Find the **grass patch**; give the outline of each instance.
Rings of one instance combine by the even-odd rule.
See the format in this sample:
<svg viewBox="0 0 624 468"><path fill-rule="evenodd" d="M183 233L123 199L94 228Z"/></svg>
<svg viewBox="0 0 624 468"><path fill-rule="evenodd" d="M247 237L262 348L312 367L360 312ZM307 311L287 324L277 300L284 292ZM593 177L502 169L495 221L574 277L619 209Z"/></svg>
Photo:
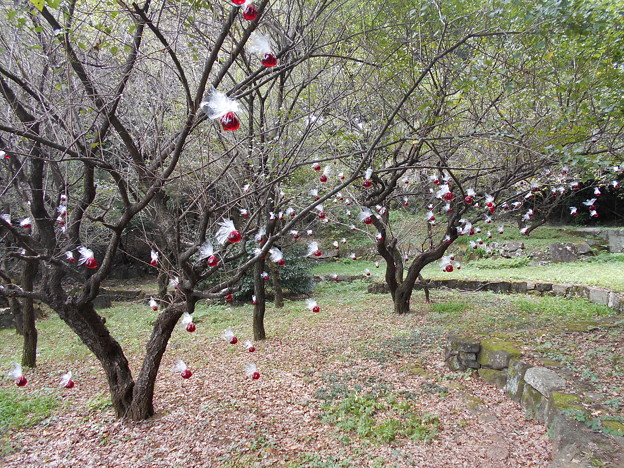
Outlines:
<svg viewBox="0 0 624 468"><path fill-rule="evenodd" d="M386 444L399 439L406 439L429 442L438 434L439 421L437 416L418 412L411 401L400 401L392 395L381 398L352 392L336 404L322 406L324 414L320 417L324 422L332 424L342 431L349 433L354 433L359 437L376 444Z"/></svg>
<svg viewBox="0 0 624 468"><path fill-rule="evenodd" d="M54 409L60 404L60 400L58 396L49 391L39 391L28 393L15 389L0 389L0 434L5 434L8 430L29 427L49 417Z"/></svg>

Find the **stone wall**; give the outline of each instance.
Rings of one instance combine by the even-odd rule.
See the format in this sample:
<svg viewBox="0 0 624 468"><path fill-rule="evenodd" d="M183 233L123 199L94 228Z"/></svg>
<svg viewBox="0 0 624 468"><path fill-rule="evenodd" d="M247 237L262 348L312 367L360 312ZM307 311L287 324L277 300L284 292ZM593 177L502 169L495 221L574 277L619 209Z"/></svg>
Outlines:
<svg viewBox="0 0 624 468"><path fill-rule="evenodd" d="M538 419L547 425L554 444L555 453L550 468L586 467L601 466L624 466L624 437L610 436L596 430L596 426L591 427L578 420L592 420L592 411L582 404L582 397L576 394L573 379L566 379L558 372L542 366L535 366L522 360L522 351L513 343L495 339L476 340L466 336L450 335L447 340L444 351L446 365L453 370L475 369L483 380L505 391L508 397L519 403L526 409L527 417ZM602 420L597 419L595 424L602 424ZM594 465L598 460L605 465Z"/></svg>
<svg viewBox="0 0 624 468"><path fill-rule="evenodd" d="M436 279L427 281L427 286L432 289L444 287L448 288L475 291L489 291L499 293L523 293L537 295L548 295L568 297L585 297L591 302L607 306L619 312L624 312L624 293L615 292L599 287L527 281L493 281L461 279ZM386 283L375 283L368 286L368 293L389 293ZM422 284L417 282L414 287L415 290L422 289Z"/></svg>

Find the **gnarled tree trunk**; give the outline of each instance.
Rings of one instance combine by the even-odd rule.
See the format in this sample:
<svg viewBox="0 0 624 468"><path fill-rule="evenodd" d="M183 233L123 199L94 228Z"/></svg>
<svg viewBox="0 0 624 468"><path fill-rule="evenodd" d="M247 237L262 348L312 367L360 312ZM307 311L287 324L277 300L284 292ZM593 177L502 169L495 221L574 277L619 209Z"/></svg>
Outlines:
<svg viewBox="0 0 624 468"><path fill-rule="evenodd" d="M32 298L24 298L21 305L22 317L23 351L22 356L22 366L32 368L36 367L36 355L38 334L36 327L36 319L35 315L34 302ZM33 285L36 274L38 270L38 263L35 261L26 261L23 266L21 284L24 291L33 292Z"/></svg>
<svg viewBox="0 0 624 468"><path fill-rule="evenodd" d="M266 334L264 326L264 319L266 304L266 300L264 280L261 278L261 274L264 270L265 260L259 260L254 266L254 270L253 274L254 280L254 292L256 296L256 303L254 307L253 318L253 331L255 340L262 340L266 339Z"/></svg>

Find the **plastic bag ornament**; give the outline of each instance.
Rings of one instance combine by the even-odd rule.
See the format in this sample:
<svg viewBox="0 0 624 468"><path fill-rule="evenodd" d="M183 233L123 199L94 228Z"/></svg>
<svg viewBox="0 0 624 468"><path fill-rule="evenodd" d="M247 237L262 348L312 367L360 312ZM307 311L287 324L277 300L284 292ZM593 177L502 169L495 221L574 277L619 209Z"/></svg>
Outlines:
<svg viewBox="0 0 624 468"><path fill-rule="evenodd" d="M441 270L448 273L453 272L454 268L450 256L443 256L439 264L441 268Z"/></svg>
<svg viewBox="0 0 624 468"><path fill-rule="evenodd" d="M337 250L339 250L339 245L338 241L333 241L332 246L333 244L333 247Z"/></svg>
<svg viewBox="0 0 624 468"><path fill-rule="evenodd" d="M95 269L99 266L94 256L93 251L81 245L78 249L80 257L78 264L83 265L84 264L86 268L91 269Z"/></svg>
<svg viewBox="0 0 624 468"><path fill-rule="evenodd" d="M279 211L281 212L278 212L278 218L280 221L284 221L285 219L283 212Z"/></svg>
<svg viewBox="0 0 624 468"><path fill-rule="evenodd" d="M150 297L149 301L149 305L152 309L154 311L158 311L159 306L158 305L157 301L152 297Z"/></svg>
<svg viewBox="0 0 624 468"><path fill-rule="evenodd" d="M24 387L27 383L27 379L23 376L22 367L19 363L14 363L12 368L7 374L7 378L13 380L15 384L19 387Z"/></svg>
<svg viewBox="0 0 624 468"><path fill-rule="evenodd" d="M434 174L429 176L429 181L435 185L440 185L440 179L438 175L436 174Z"/></svg>
<svg viewBox="0 0 624 468"><path fill-rule="evenodd" d="M531 209L530 209L522 216L522 220L525 221L532 219L532 218L534 215L534 211Z"/></svg>
<svg viewBox="0 0 624 468"><path fill-rule="evenodd" d="M471 189L467 189L466 194L464 198L464 202L467 204L473 204L476 193L473 189L469 188Z"/></svg>
<svg viewBox="0 0 624 468"><path fill-rule="evenodd" d="M250 184L247 184L243 185L242 189L244 193L250 193Z"/></svg>
<svg viewBox="0 0 624 468"><path fill-rule="evenodd" d="M10 156L5 152L1 150L0 151L0 158L5 159L10 159Z"/></svg>
<svg viewBox="0 0 624 468"><path fill-rule="evenodd" d="M311 166L314 171L320 171L322 167L320 163L316 162L314 162Z"/></svg>
<svg viewBox="0 0 624 468"><path fill-rule="evenodd" d="M70 251L66 251L65 254L66 259L71 263L75 263L75 260L73 252Z"/></svg>
<svg viewBox="0 0 624 468"><path fill-rule="evenodd" d="M220 227L215 236L218 242L223 245L227 242L232 243L237 243L241 241L242 237L240 232L236 229L232 220L227 218L218 224Z"/></svg>
<svg viewBox="0 0 624 468"><path fill-rule="evenodd" d="M595 202L598 200L595 198L591 198L593 199L589 199L583 202L584 205L588 207L589 210L594 210L596 209Z"/></svg>
<svg viewBox="0 0 624 468"><path fill-rule="evenodd" d="M179 278L177 277L173 277L169 282L169 288L176 290L180 289L179 288Z"/></svg>
<svg viewBox="0 0 624 468"><path fill-rule="evenodd" d="M243 18L248 21L253 21L257 19L258 17L258 11L255 5L247 0L244 4L243 9Z"/></svg>
<svg viewBox="0 0 624 468"><path fill-rule="evenodd" d="M620 188L620 184L618 180L615 180L611 182L611 186L612 185L614 189L618 189Z"/></svg>
<svg viewBox="0 0 624 468"><path fill-rule="evenodd" d="M227 302L232 302L233 300L233 295L231 294L227 294L224 296L224 300Z"/></svg>
<svg viewBox="0 0 624 468"><path fill-rule="evenodd" d="M450 235L447 234L443 239L443 242L447 244L451 244L452 243L452 239L451 239Z"/></svg>
<svg viewBox="0 0 624 468"><path fill-rule="evenodd" d="M353 260L357 260L357 257L355 253L351 253L350 255L350 259Z"/></svg>
<svg viewBox="0 0 624 468"><path fill-rule="evenodd" d="M19 224L22 228L26 229L30 229L31 227L31 219L28 217L27 217L22 220L21 220Z"/></svg>
<svg viewBox="0 0 624 468"><path fill-rule="evenodd" d="M267 272L263 272L260 274L260 278L265 281L269 279L269 274Z"/></svg>
<svg viewBox="0 0 624 468"><path fill-rule="evenodd" d="M376 205L376 209L379 215L380 214L382 216L386 214L387 212L387 208L380 205Z"/></svg>
<svg viewBox="0 0 624 468"><path fill-rule="evenodd" d="M379 262L377 261L374 263L375 267L375 268L379 268Z"/></svg>
<svg viewBox="0 0 624 468"><path fill-rule="evenodd" d="M345 244L347 243L347 239L343 237L340 242L340 243L344 245Z"/></svg>
<svg viewBox="0 0 624 468"><path fill-rule="evenodd" d="M528 235L529 233L529 228L526 226L520 229L520 233L523 235Z"/></svg>
<svg viewBox="0 0 624 468"><path fill-rule="evenodd" d="M377 232L375 236L376 241L379 242L384 242L385 240L384 236L379 232Z"/></svg>
<svg viewBox="0 0 624 468"><path fill-rule="evenodd" d="M514 210L520 208L522 206L522 202L517 201L512 203L512 207Z"/></svg>
<svg viewBox="0 0 624 468"><path fill-rule="evenodd" d="M311 256L318 257L322 256L322 252L319 248L317 242L310 242L308 246L308 252L306 256Z"/></svg>
<svg viewBox="0 0 624 468"><path fill-rule="evenodd" d="M338 175L338 176L340 180L344 180L345 178L345 176L343 172L340 172Z"/></svg>
<svg viewBox="0 0 624 468"><path fill-rule="evenodd" d="M270 257L269 255L269 257L270 261L278 265L279 266L284 266L286 263L282 252L277 248L275 247L269 250Z"/></svg>
<svg viewBox="0 0 624 468"><path fill-rule="evenodd" d="M369 269L365 269L364 274L364 276L369 277L371 276L371 273Z"/></svg>
<svg viewBox="0 0 624 468"><path fill-rule="evenodd" d="M237 343L239 341L238 340L233 331L229 328L223 332L222 336L224 340L233 345Z"/></svg>
<svg viewBox="0 0 624 468"><path fill-rule="evenodd" d="M539 186L536 182L533 182L531 185L531 192L536 193L540 191L540 187Z"/></svg>
<svg viewBox="0 0 624 468"><path fill-rule="evenodd" d="M348 199L346 199L345 202L345 206L351 206L351 201Z"/></svg>
<svg viewBox="0 0 624 468"><path fill-rule="evenodd" d="M339 280L339 279L338 275L334 273L334 274L331 275L331 279L334 281L338 282Z"/></svg>
<svg viewBox="0 0 624 468"><path fill-rule="evenodd" d="M254 305L254 306L258 304L257 297L256 295L252 295L252 305Z"/></svg>
<svg viewBox="0 0 624 468"><path fill-rule="evenodd" d="M350 224L349 228L351 231L355 231L356 230L356 226L354 224Z"/></svg>
<svg viewBox="0 0 624 468"><path fill-rule="evenodd" d="M504 228L502 225L497 228L499 229L497 229L499 234L503 234L504 232Z"/></svg>
<svg viewBox="0 0 624 468"><path fill-rule="evenodd" d="M435 221L436 219L434 213L431 211L427 211L425 217L426 220L430 222Z"/></svg>
<svg viewBox="0 0 624 468"><path fill-rule="evenodd" d="M248 352L255 352L255 348L252 342L248 340L246 341L245 341L244 345Z"/></svg>
<svg viewBox="0 0 624 468"><path fill-rule="evenodd" d="M297 240L300 236L297 230L292 230L288 232L293 236L293 239Z"/></svg>
<svg viewBox="0 0 624 468"><path fill-rule="evenodd" d="M326 183L330 174L331 170L331 168L330 166L326 166L323 171L323 172L319 178L319 181L322 183Z"/></svg>
<svg viewBox="0 0 624 468"><path fill-rule="evenodd" d="M250 215L248 210L246 209L239 209L240 215L244 218L248 218Z"/></svg>
<svg viewBox="0 0 624 468"><path fill-rule="evenodd" d="M311 299L307 299L306 302L306 307L314 313L318 313L320 312L320 308L315 300Z"/></svg>
<svg viewBox="0 0 624 468"><path fill-rule="evenodd" d="M4 221L11 227L13 226L11 220L11 215L9 214L1 214L0 216L0 220L1 219Z"/></svg>
<svg viewBox="0 0 624 468"><path fill-rule="evenodd" d="M578 215L578 211L577 207L573 206L569 207L570 211L570 215L572 216L576 216Z"/></svg>
<svg viewBox="0 0 624 468"><path fill-rule="evenodd" d="M479 245L483 245L484 243L484 242L480 237L479 239L478 237L477 242Z"/></svg>
<svg viewBox="0 0 624 468"><path fill-rule="evenodd" d="M484 220L486 224L491 224L492 222L492 218L489 216L485 216Z"/></svg>
<svg viewBox="0 0 624 468"><path fill-rule="evenodd" d="M372 186L372 182L371 178L372 174L372 168L369 167L366 171L362 185L365 188L369 188Z"/></svg>
<svg viewBox="0 0 624 468"><path fill-rule="evenodd" d="M263 227L262 226L254 237L256 241L256 242L260 243L260 244L265 242L266 238L265 237L266 233L266 229Z"/></svg>
<svg viewBox="0 0 624 468"><path fill-rule="evenodd" d="M448 203L444 206L443 210L447 213L452 213L453 210L450 204Z"/></svg>
<svg viewBox="0 0 624 468"><path fill-rule="evenodd" d="M318 211L318 218L321 220L325 220L326 218L326 213L324 212L324 208L322 204L316 206L316 210Z"/></svg>
<svg viewBox="0 0 624 468"><path fill-rule="evenodd" d="M150 261L150 265L154 267L157 266L159 257L159 253L157 251L153 250L151 250L150 255L151 260Z"/></svg>
<svg viewBox="0 0 624 468"><path fill-rule="evenodd" d="M188 369L186 363L185 365L184 361L177 359L179 360L176 360L174 365L171 370L173 371L171 372L179 372L182 378L187 379L188 379L192 376L192 372Z"/></svg>
<svg viewBox="0 0 624 468"><path fill-rule="evenodd" d="M339 201L344 201L344 197L342 193L340 192L338 192L335 196L336 200Z"/></svg>
<svg viewBox="0 0 624 468"><path fill-rule="evenodd" d="M599 188L597 187L595 187L594 190L594 194L596 197L600 197L601 196L601 192Z"/></svg>
<svg viewBox="0 0 624 468"><path fill-rule="evenodd" d="M571 190L579 190L580 188L580 183L578 181L574 181L570 183L570 186Z"/></svg>
<svg viewBox="0 0 624 468"><path fill-rule="evenodd" d="M408 197L404 196L403 199L403 206L405 207L409 207L410 204L409 203Z"/></svg>
<svg viewBox="0 0 624 468"><path fill-rule="evenodd" d="M311 189L309 193L314 199L315 200L319 200L318 191L317 189Z"/></svg>
<svg viewBox="0 0 624 468"><path fill-rule="evenodd" d="M285 212L286 216L288 216L292 217L296 216L296 212L295 211L292 207L288 207Z"/></svg>
<svg viewBox="0 0 624 468"><path fill-rule="evenodd" d="M313 230L307 230L306 233L308 237L313 237L314 235L314 234Z"/></svg>
<svg viewBox="0 0 624 468"><path fill-rule="evenodd" d="M60 386L69 389L73 388L75 386L75 382L72 379L72 372L70 371L61 376Z"/></svg>
<svg viewBox="0 0 624 468"><path fill-rule="evenodd" d="M186 331L193 333L196 329L196 325L193 321L192 317L188 312L184 312L181 318L181 322L182 326L186 329Z"/></svg>
<svg viewBox="0 0 624 468"><path fill-rule="evenodd" d="M492 233L490 233L492 232L488 230L487 233L487 237L488 239L492 239L493 237Z"/></svg>
<svg viewBox="0 0 624 468"><path fill-rule="evenodd" d="M470 235L472 235L476 233L476 234L480 234L482 232L481 228L477 226L477 227L474 228L474 230L471 230Z"/></svg>
<svg viewBox="0 0 624 468"><path fill-rule="evenodd" d="M598 218L599 216L598 212L595 210L590 210L590 217L594 218Z"/></svg>
<svg viewBox="0 0 624 468"><path fill-rule="evenodd" d="M436 198L445 200L446 201L451 201L454 199L454 195L450 190L450 189L449 185L445 184L439 187L441 188L436 192L435 193Z"/></svg>
<svg viewBox="0 0 624 468"><path fill-rule="evenodd" d="M272 67L276 66L278 62L276 57L271 48L269 37L256 33L251 36L248 42L247 47L249 53L261 55L261 62L264 67Z"/></svg>
<svg viewBox="0 0 624 468"><path fill-rule="evenodd" d="M222 92L213 89L203 100L200 105L200 107L210 119L218 119L224 131L234 131L240 129L240 122L235 112L240 112L240 106L236 100L230 98Z"/></svg>
<svg viewBox="0 0 624 468"><path fill-rule="evenodd" d="M371 211L367 208L366 207L362 207L360 212L357 218L365 224L370 225L373 223L372 215Z"/></svg>
<svg viewBox="0 0 624 468"><path fill-rule="evenodd" d="M257 366L253 363L249 363L245 365L245 375L253 380L257 380L260 378L260 374L257 369Z"/></svg>
<svg viewBox="0 0 624 468"><path fill-rule="evenodd" d="M212 268L218 266L219 262L218 258L214 254L214 248L210 242L206 242L200 246L199 253L199 260L202 261L205 259L208 266Z"/></svg>
<svg viewBox="0 0 624 468"><path fill-rule="evenodd" d="M471 248L476 250L478 248L478 244L474 241L471 240L469 244Z"/></svg>

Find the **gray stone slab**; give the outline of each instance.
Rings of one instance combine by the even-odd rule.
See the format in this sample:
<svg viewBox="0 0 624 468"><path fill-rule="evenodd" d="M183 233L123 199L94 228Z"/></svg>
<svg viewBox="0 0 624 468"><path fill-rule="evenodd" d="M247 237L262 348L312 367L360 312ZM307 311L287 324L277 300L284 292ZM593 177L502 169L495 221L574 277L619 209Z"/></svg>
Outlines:
<svg viewBox="0 0 624 468"><path fill-rule="evenodd" d="M624 253L624 230L609 230L607 234L608 241L609 245L609 253Z"/></svg>
<svg viewBox="0 0 624 468"><path fill-rule="evenodd" d="M549 247L551 261L555 263L564 262L573 262L578 260L578 256L575 244L569 243L552 243Z"/></svg>
<svg viewBox="0 0 624 468"><path fill-rule="evenodd" d="M589 300L590 302L607 306L609 302L610 291L602 288L590 287L589 290Z"/></svg>
<svg viewBox="0 0 624 468"><path fill-rule="evenodd" d="M566 381L553 371L544 367L532 367L526 371L524 377L525 383L530 385L544 396L549 397L553 392L557 392L565 389L567 384Z"/></svg>

